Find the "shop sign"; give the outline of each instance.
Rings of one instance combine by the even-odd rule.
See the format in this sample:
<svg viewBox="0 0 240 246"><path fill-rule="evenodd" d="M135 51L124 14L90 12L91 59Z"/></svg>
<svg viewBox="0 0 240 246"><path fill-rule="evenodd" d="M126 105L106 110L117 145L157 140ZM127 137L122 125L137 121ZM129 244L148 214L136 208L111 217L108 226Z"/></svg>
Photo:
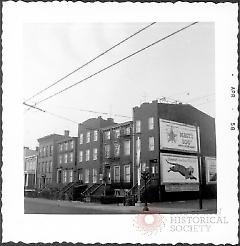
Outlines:
<svg viewBox="0 0 240 246"><path fill-rule="evenodd" d="M191 191L199 191L199 185L197 184L166 184L165 187L165 191L168 192L176 192Z"/></svg>
<svg viewBox="0 0 240 246"><path fill-rule="evenodd" d="M162 184L171 183L198 183L199 181L198 164L198 160L196 156L177 155L173 154L165 154L161 153L160 155L161 159L161 182Z"/></svg>
<svg viewBox="0 0 240 246"><path fill-rule="evenodd" d="M206 183L209 184L215 184L217 181L217 177L216 162L216 158L210 157L205 157L206 173Z"/></svg>
<svg viewBox="0 0 240 246"><path fill-rule="evenodd" d="M189 125L167 120L159 119L160 123L160 149L166 149L179 150L189 152L197 152L198 148L197 147L197 136L196 127L191 125Z"/></svg>

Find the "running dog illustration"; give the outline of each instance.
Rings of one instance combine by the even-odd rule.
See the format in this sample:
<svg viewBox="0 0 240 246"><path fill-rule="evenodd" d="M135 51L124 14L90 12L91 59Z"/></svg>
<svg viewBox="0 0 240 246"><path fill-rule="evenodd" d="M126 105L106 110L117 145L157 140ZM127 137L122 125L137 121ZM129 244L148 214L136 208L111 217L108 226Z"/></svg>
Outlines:
<svg viewBox="0 0 240 246"><path fill-rule="evenodd" d="M172 171L175 172L179 172L183 177L184 175L185 179L192 179L197 180L197 179L194 175L193 177L194 168L191 166L190 166L187 168L184 166L177 163L173 163L168 161L167 159L166 162L173 166L170 167L168 171L168 172Z"/></svg>

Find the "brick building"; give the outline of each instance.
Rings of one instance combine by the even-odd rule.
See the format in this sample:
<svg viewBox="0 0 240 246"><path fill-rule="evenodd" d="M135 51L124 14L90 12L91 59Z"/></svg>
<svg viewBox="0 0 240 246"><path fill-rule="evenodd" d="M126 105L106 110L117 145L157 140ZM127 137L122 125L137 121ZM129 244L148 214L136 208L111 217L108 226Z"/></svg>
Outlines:
<svg viewBox="0 0 240 246"><path fill-rule="evenodd" d="M109 118L106 120L100 117L94 118L89 119L82 123L78 124L78 145L77 150L78 148L77 159L77 176L79 181L84 181L82 182L89 185L101 183L103 177L102 162L102 134L101 129L108 126L115 125L115 124L112 118Z"/></svg>
<svg viewBox="0 0 240 246"><path fill-rule="evenodd" d="M36 150L29 149L28 147L24 147L24 190L34 190L36 187L36 179L37 171L38 153L38 148L36 148Z"/></svg>
<svg viewBox="0 0 240 246"><path fill-rule="evenodd" d="M107 184L111 184L112 189L130 189L132 186L133 169L132 164L133 153L132 136L132 121L122 123L107 127L102 129L103 139L102 149L103 155L103 159L102 161L104 178Z"/></svg>
<svg viewBox="0 0 240 246"><path fill-rule="evenodd" d="M64 137L59 140L56 142L57 146L57 183L60 184L66 184L77 181L76 173L77 153L77 137L70 137L69 135L69 131L65 130L64 133Z"/></svg>
<svg viewBox="0 0 240 246"><path fill-rule="evenodd" d="M51 184L56 184L57 180L57 145L57 141L66 137L63 135L56 134L52 134L38 139L39 147L39 156L38 160L37 177L37 186L40 190L41 189Z"/></svg>
<svg viewBox="0 0 240 246"><path fill-rule="evenodd" d="M174 104L158 103L157 100L150 103L144 103L139 107L134 107L133 112L133 119L135 131L133 135L135 146L137 146L137 141L140 141L141 151L140 159L141 165L146 167L149 169L151 176L151 182L149 186L152 190L152 195L151 199L161 200L165 199L193 197L198 195L194 192L166 192L166 186L162 184L162 176L160 172L162 167L161 154L177 154L181 157L186 157L187 154L197 158L197 152L193 153L176 149L161 149L160 142L160 133L161 129L160 124L160 119L171 121L178 123L188 124L194 127L196 124L200 129L200 144L199 148L201 153L202 163L202 183L204 193L206 196L211 192L210 196L216 193L216 184L210 185L206 184L206 167L204 161L204 156L216 157L216 147L215 124L215 119L187 104ZM137 170L134 171L135 179L137 181ZM136 164L136 147L134 155Z"/></svg>

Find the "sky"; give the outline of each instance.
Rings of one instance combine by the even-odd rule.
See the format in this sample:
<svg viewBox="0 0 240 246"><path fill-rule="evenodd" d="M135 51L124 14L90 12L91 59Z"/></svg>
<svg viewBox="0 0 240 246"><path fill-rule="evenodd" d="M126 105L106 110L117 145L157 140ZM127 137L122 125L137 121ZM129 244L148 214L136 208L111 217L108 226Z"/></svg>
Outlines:
<svg viewBox="0 0 240 246"><path fill-rule="evenodd" d="M82 122L90 118L102 115L103 118L112 117L117 122L123 122L131 119L132 108L146 101L150 102L165 96L191 105L215 118L215 88L214 23L200 22L151 47L56 96L39 104L38 107L47 111L72 120L73 122L58 118L46 113L33 109L24 112L24 145L34 149L38 144L36 139L52 133L63 134L64 130L70 130L70 136L77 136L77 122ZM24 101L46 87L132 34L151 23L32 23L23 25L22 70L22 78L24 90ZM29 104L33 104L66 87L73 84L136 51L174 32L190 23L164 23L155 24L82 69L78 71L48 90L28 101ZM82 110L96 111L101 113L90 113ZM120 117L115 115L122 115L128 117Z"/></svg>

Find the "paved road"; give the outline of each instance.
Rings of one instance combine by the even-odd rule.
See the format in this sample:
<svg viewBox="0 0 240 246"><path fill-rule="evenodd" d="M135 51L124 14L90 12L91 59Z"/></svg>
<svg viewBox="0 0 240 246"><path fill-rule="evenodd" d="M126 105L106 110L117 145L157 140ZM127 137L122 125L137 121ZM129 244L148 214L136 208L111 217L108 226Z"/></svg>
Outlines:
<svg viewBox="0 0 240 246"><path fill-rule="evenodd" d="M30 214L135 214L142 213L143 205L139 206L125 206L111 205L107 205L92 203L75 202L65 201L59 201L43 199L33 198L24 198L25 213ZM194 200L194 201L171 202L155 203L149 204L150 211L157 213L216 213L216 200L203 200L203 210L199 210L198 201Z"/></svg>

